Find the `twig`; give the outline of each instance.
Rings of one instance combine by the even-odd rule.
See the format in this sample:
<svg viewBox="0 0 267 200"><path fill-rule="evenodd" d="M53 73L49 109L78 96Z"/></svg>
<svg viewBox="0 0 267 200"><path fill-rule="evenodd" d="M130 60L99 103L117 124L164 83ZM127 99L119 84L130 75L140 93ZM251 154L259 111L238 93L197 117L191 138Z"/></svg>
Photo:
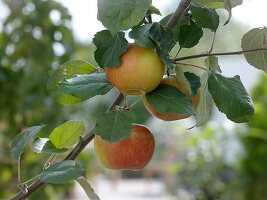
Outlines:
<svg viewBox="0 0 267 200"><path fill-rule="evenodd" d="M187 63L175 62L173 63L175 64L185 66L190 66L200 69L204 70L208 72L209 72L209 70L203 67L196 65Z"/></svg>
<svg viewBox="0 0 267 200"><path fill-rule="evenodd" d="M181 0L178 7L177 7L176 11L175 11L170 19L167 24L167 27L172 28L177 24L178 20L182 17L186 10L189 6L191 2L191 0Z"/></svg>
<svg viewBox="0 0 267 200"><path fill-rule="evenodd" d="M191 59L199 58L201 57L216 56L233 55L238 55L248 53L250 52L261 51L267 50L267 48L254 48L256 49L252 49L240 51L226 52L210 53L206 53L194 55L188 56L177 58L174 59L173 62L178 61L186 60Z"/></svg>

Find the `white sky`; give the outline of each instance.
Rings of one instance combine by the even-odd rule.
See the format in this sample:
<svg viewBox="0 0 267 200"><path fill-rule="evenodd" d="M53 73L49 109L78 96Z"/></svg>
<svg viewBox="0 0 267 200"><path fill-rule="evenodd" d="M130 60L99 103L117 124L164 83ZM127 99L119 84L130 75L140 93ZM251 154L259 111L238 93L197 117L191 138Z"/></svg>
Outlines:
<svg viewBox="0 0 267 200"><path fill-rule="evenodd" d="M97 0L56 0L63 4L69 9L72 16L73 16L73 20L72 25L74 29L77 39L84 41L90 41L95 33L105 28L102 25L97 19ZM245 24L247 24L253 27L267 26L267 0L244 0L244 3L240 6L237 7L232 10L233 18ZM174 11L176 8L171 5L174 0L154 0L151 3L162 11L163 16Z"/></svg>

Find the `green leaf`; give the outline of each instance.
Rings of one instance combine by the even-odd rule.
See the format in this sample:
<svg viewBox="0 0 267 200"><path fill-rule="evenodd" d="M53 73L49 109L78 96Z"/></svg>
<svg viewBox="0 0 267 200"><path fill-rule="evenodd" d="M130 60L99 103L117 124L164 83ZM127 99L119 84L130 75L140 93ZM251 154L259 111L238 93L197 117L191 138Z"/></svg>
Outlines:
<svg viewBox="0 0 267 200"><path fill-rule="evenodd" d="M178 38L177 37L180 47L181 48L191 48L198 44L199 40L202 38L203 34L202 28L195 22L192 20L190 20L190 24L185 23L181 25L179 33Z"/></svg>
<svg viewBox="0 0 267 200"><path fill-rule="evenodd" d="M55 147L59 149L62 148L67 148L72 146L79 141L79 137L84 134L85 130L84 122L82 121L77 121L71 120L64 123L53 130L49 137L50 140Z"/></svg>
<svg viewBox="0 0 267 200"><path fill-rule="evenodd" d="M161 15L161 14L160 10L152 5L149 6L149 7L146 15L150 15L154 14Z"/></svg>
<svg viewBox="0 0 267 200"><path fill-rule="evenodd" d="M120 59L119 57L127 50L128 44L127 40L124 37L125 34L123 32L119 32L114 36L112 36L110 31L106 30L98 32L95 36L94 35L93 42L97 48L95 52L94 53L95 59L101 68L102 67L115 67L120 65Z"/></svg>
<svg viewBox="0 0 267 200"><path fill-rule="evenodd" d="M112 88L113 87L108 81L105 73L100 73L102 74L79 75L78 75L70 79L64 80L59 83L59 88L65 93L69 94L78 98L87 99L91 98L97 95L103 95L109 92Z"/></svg>
<svg viewBox="0 0 267 200"><path fill-rule="evenodd" d="M149 35L152 39L153 40L158 43L160 47L164 52L168 52L174 47L175 43L174 38L174 34L172 30L173 29L167 28L169 27L164 27L162 24L158 23L153 23L152 27L150 28Z"/></svg>
<svg viewBox="0 0 267 200"><path fill-rule="evenodd" d="M132 124L134 120L133 115L130 111L122 110L116 110L100 114L97 119L95 129L95 134L100 136L105 140L109 141L111 143L117 142L125 139L129 137L131 133L131 129L134 128Z"/></svg>
<svg viewBox="0 0 267 200"><path fill-rule="evenodd" d="M209 70L212 71L216 71L221 73L222 71L220 68L218 61L218 57L214 56L210 56L205 59L205 63Z"/></svg>
<svg viewBox="0 0 267 200"><path fill-rule="evenodd" d="M127 30L132 27L138 24L145 16L148 10L150 5L153 2L150 0L98 0L98 13L97 17L99 21L101 21L104 26L112 32L112 34L113 34L121 30Z"/></svg>
<svg viewBox="0 0 267 200"><path fill-rule="evenodd" d="M180 66L176 65L175 70L176 74L175 72L175 77L176 79L180 84L181 85L188 91L189 91L190 96L192 94L191 87L190 83L189 82L184 73L184 72Z"/></svg>
<svg viewBox="0 0 267 200"><path fill-rule="evenodd" d="M191 87L192 94L190 95L194 96L198 93L197 92L201 85L200 78L200 77L193 73L189 72L185 72L184 74L186 78L189 82Z"/></svg>
<svg viewBox="0 0 267 200"><path fill-rule="evenodd" d="M205 72L202 76L200 80L201 84L201 86L199 90L200 96L199 103L196 110L196 116L195 114L196 123L196 127L202 126L206 124L209 120L210 119L213 102L212 96L208 90L208 82L209 72Z"/></svg>
<svg viewBox="0 0 267 200"><path fill-rule="evenodd" d="M40 181L47 183L51 183L58 184L67 182L71 180L74 180L82 176L85 176L85 169L79 165L79 164L72 160L67 160L55 164L51 166L43 171L40 177Z"/></svg>
<svg viewBox="0 0 267 200"><path fill-rule="evenodd" d="M68 94L66 94L59 90L58 85L59 82L65 79L71 78L72 77L77 74L88 74L93 73L96 69L94 66L87 62L82 60L71 60L61 65L50 77L47 83L47 86L48 90L52 92L52 96L56 99L56 101L62 104L74 104L79 103L85 100L80 98L74 97Z"/></svg>
<svg viewBox="0 0 267 200"><path fill-rule="evenodd" d="M23 130L17 135L15 137L12 141L11 146L11 157L16 160L18 160L23 152L26 146L35 135L40 132L40 130L45 126L43 125L39 126L34 126Z"/></svg>
<svg viewBox="0 0 267 200"><path fill-rule="evenodd" d="M157 53L160 58L166 66L170 69L174 68L173 67L173 64L169 54L169 52L165 51L158 47L157 46L156 51Z"/></svg>
<svg viewBox="0 0 267 200"><path fill-rule="evenodd" d="M191 2L191 4L189 8L191 12L193 17L195 20L201 27L210 29L211 31L216 32L217 29L219 25L219 16L215 10L213 9L207 8L199 4Z"/></svg>
<svg viewBox="0 0 267 200"><path fill-rule="evenodd" d="M157 53L166 66L170 67L168 68L173 68L172 60L170 58L169 53L176 43L174 40L174 34L172 30L172 29L165 27L162 24L158 23L153 23L150 29L149 34L150 38L158 45L156 49Z"/></svg>
<svg viewBox="0 0 267 200"><path fill-rule="evenodd" d="M149 48L156 48L158 54L161 59L164 63L166 65L170 68L174 67L173 66L172 62L169 55L170 50L173 48L176 42L174 40L174 35L173 31L169 28L163 26L162 24L158 23L154 23L152 24L148 24L141 26L134 27L130 33L129 32L129 36L137 42L134 42L138 45Z"/></svg>
<svg viewBox="0 0 267 200"><path fill-rule="evenodd" d="M217 73L213 73L209 76L208 83L208 89L211 94L216 105L220 111L226 114L227 118L237 123L247 122L250 121L254 113L254 108L253 103L251 99L243 85L238 75L231 78L225 77Z"/></svg>
<svg viewBox="0 0 267 200"><path fill-rule="evenodd" d="M243 50L246 50L258 48L265 48L267 49L267 28L265 27L261 28L255 28L247 32L243 37L241 42L241 46ZM258 69L262 70L267 73L267 50L262 50L263 51L258 51L254 52L246 53L244 55L248 63Z"/></svg>
<svg viewBox="0 0 267 200"><path fill-rule="evenodd" d="M206 6L210 8L218 9L220 8L224 8L224 4L222 0L193 0L193 2L200 4L204 6Z"/></svg>
<svg viewBox="0 0 267 200"><path fill-rule="evenodd" d="M36 153L47 153L51 154L60 153L66 152L68 149L65 148L61 149L57 149L51 142L48 138L42 138L39 137L35 138L35 139L32 144L33 151Z"/></svg>
<svg viewBox="0 0 267 200"><path fill-rule="evenodd" d="M193 0L193 2L206 6L210 8L218 9L223 8L225 8L225 2L228 0ZM230 3L232 8L243 3L243 0L229 0Z"/></svg>
<svg viewBox="0 0 267 200"><path fill-rule="evenodd" d="M165 26L166 26L169 20L173 14L174 13L172 13L168 15L163 18L159 21L159 23Z"/></svg>
<svg viewBox="0 0 267 200"><path fill-rule="evenodd" d="M207 7L216 9L225 8L228 12L229 13L228 18L224 25L226 25L230 20L232 16L231 8L232 9L234 7L243 3L243 0L195 0L192 2L198 3L202 5L207 6Z"/></svg>
<svg viewBox="0 0 267 200"><path fill-rule="evenodd" d="M160 85L154 90L146 95L147 100L149 104L159 112L162 113L180 114L183 115L194 115L195 113L194 106L191 99L184 94L175 87L170 85L163 84L161 85Z"/></svg>
<svg viewBox="0 0 267 200"><path fill-rule="evenodd" d="M150 30L152 26L152 24L147 24L140 26L136 26L132 28L132 29L129 33L129 37L135 40L135 44L146 48L155 48L156 46L156 45L150 37Z"/></svg>

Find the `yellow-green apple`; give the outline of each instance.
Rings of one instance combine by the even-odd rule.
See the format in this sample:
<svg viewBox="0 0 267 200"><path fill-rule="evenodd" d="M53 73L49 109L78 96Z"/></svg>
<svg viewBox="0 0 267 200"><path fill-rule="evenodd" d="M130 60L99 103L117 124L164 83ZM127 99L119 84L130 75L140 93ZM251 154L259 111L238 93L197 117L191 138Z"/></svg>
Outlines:
<svg viewBox="0 0 267 200"><path fill-rule="evenodd" d="M97 156L100 161L106 168L113 169L127 170L129 169L133 170L137 170L141 169L148 164L152 157L154 152L155 146L155 140L153 135L149 129L143 125L134 124L131 133L130 137L121 141L113 143L109 143L109 142L96 135L94 142L94 148Z"/></svg>
<svg viewBox="0 0 267 200"><path fill-rule="evenodd" d="M192 97L190 96L190 92L173 76L164 76L160 84L165 84L174 86L183 93L187 96L191 97L192 100L195 107L196 109L199 103L200 94L198 91L196 95ZM166 121L170 121L182 119L190 117L189 115L184 115L168 113L161 113L156 110L153 106L149 104L145 96L143 100L144 105L149 112L154 116L162 120Z"/></svg>
<svg viewBox="0 0 267 200"><path fill-rule="evenodd" d="M153 90L159 85L164 73L164 65L163 63L157 54L154 49L141 47L136 45L129 45L129 46L125 53L122 54L120 58L121 64L117 67L104 67L108 79L113 86L123 93L129 95L139 95L144 94Z"/></svg>

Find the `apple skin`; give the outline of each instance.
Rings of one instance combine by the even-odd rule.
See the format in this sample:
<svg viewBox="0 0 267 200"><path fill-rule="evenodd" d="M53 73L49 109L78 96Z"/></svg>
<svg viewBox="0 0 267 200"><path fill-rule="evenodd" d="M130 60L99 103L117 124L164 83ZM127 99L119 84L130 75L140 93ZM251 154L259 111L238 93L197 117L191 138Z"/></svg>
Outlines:
<svg viewBox="0 0 267 200"><path fill-rule="evenodd" d="M121 92L127 95L141 95L149 92L155 89L159 85L164 73L164 65L160 58L154 50L155 49L145 48L140 46L134 45L129 45L127 51L121 55L120 59L121 61L121 65L117 67L105 67L104 69L107 75L109 82Z"/></svg>
<svg viewBox="0 0 267 200"><path fill-rule="evenodd" d="M137 170L141 169L146 166L151 159L153 155L155 147L155 140L153 135L150 130L146 127L138 124L134 124L130 137L124 140L118 142L112 143L107 142L109 141L103 140L100 136L96 136L94 140L94 148L97 156L99 160L105 167L110 169L127 170Z"/></svg>
<svg viewBox="0 0 267 200"><path fill-rule="evenodd" d="M147 100L145 96L143 100L144 105L149 112L150 112L150 114L162 120L167 121L172 121L176 120L183 119L190 117L189 115L180 115L168 113L162 113L158 112L155 108L150 105ZM179 90L185 94L186 96L190 96L189 91L186 90L175 77L171 76L164 76L160 84L165 84L174 86ZM194 105L196 109L199 103L199 101L200 95L199 90L196 95L192 97L193 105L194 103Z"/></svg>

